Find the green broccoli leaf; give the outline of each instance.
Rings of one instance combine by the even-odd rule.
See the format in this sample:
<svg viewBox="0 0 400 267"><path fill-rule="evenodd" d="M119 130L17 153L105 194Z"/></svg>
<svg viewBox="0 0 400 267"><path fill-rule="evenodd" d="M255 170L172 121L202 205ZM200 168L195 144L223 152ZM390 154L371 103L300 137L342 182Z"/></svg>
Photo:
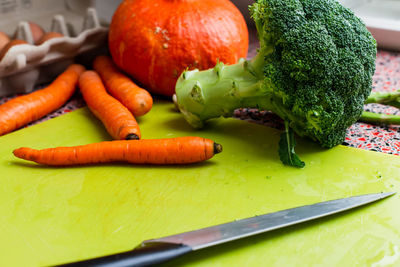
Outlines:
<svg viewBox="0 0 400 267"><path fill-rule="evenodd" d="M283 164L299 168L301 168L305 167L305 163L299 158L294 149L294 148L296 144L293 131L289 126L288 122L285 122L285 126L286 130L281 134L279 144L279 153L280 159L283 163Z"/></svg>

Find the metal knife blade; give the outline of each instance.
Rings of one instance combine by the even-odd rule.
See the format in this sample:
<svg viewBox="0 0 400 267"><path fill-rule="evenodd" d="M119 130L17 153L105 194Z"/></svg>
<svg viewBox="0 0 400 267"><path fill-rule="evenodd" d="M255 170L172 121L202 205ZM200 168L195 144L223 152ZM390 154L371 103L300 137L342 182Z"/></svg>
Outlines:
<svg viewBox="0 0 400 267"><path fill-rule="evenodd" d="M394 193L379 193L377 194L372 194L357 196L313 204L280 211L244 219L193 231L156 239L145 241L142 243L153 242L165 242L179 244L184 244L190 246L192 250L196 250L212 246L253 235L277 229L315 219L347 210L384 198Z"/></svg>
<svg viewBox="0 0 400 267"><path fill-rule="evenodd" d="M247 237L323 217L341 212L383 199L396 193L395 192L383 193L369 194L334 200L284 210L231 222L196 230L175 235L154 239L144 241L140 246L131 251L121 253L84 261L62 265L63 266L98 266L107 267L148 266L161 263L177 257L192 251Z"/></svg>

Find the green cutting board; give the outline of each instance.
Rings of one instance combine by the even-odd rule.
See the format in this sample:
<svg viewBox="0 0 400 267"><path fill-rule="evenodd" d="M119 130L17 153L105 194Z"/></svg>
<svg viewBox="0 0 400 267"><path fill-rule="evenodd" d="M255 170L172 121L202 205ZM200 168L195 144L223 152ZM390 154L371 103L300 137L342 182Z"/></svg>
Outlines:
<svg viewBox="0 0 400 267"><path fill-rule="evenodd" d="M277 157L278 130L236 119L220 119L213 122L203 131L194 131L174 109L171 102L157 102L150 113L139 119L143 138L160 138L193 135L210 138L223 145L224 151L207 162L183 166L141 166L122 163L60 168L42 166L12 157L12 149L23 146L38 148L79 145L111 139L97 119L85 108L70 113L34 126L0 137L0 266L35 266L52 265L129 250L144 240L173 234L302 205L360 194L391 191L400 191L400 157L339 146L325 151L307 140L298 140L297 152L307 164L304 169L284 167ZM380 202L341 214L193 253L166 265L171 266L367 266L400 265L400 193Z"/></svg>

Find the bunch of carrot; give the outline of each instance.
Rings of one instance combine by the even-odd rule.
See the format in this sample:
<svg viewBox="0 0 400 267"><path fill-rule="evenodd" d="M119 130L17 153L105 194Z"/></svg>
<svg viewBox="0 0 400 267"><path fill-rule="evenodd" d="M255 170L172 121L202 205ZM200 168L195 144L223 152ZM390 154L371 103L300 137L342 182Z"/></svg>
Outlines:
<svg viewBox="0 0 400 267"><path fill-rule="evenodd" d="M36 120L63 105L71 96L78 84L85 101L92 112L103 124L114 140L110 141L71 147L59 147L39 150L28 148L20 148L13 151L15 156L24 159L47 165L69 165L88 164L105 162L124 161L139 164L184 164L198 162L209 159L222 150L222 146L208 139L197 137L183 137L164 139L141 139L140 129L135 117L144 115L152 109L153 100L151 96L146 90L139 87L130 79L119 71L110 58L106 56L98 56L93 63L94 71L86 70L82 65L73 64L48 87L23 96L17 97L0 106L0 135L8 133L32 121Z"/></svg>
<svg viewBox="0 0 400 267"><path fill-rule="evenodd" d="M29 94L14 98L0 106L0 135L4 135L40 118L59 108L73 95L80 76L86 69L82 66L77 64L73 64L54 81L47 87Z"/></svg>

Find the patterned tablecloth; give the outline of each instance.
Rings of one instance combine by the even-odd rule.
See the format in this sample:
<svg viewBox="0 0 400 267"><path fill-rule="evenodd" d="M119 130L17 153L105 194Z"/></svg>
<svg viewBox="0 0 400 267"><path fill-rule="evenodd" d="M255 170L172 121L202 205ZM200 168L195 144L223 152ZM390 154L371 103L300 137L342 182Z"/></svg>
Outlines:
<svg viewBox="0 0 400 267"><path fill-rule="evenodd" d="M377 151L391 154L400 155L400 126L378 126L357 122L348 129L344 145L363 149ZM377 55L376 66L376 71L374 76L373 87L373 91L394 91L399 89L400 85L400 53L379 50ZM241 119L245 119L254 122L277 128L282 128L282 121L276 116L267 111L261 111L253 109L240 109L235 112L234 116ZM32 123L27 126L33 125L79 108L86 105L78 92L61 108L38 121ZM376 112L391 114L400 114L400 110L393 108L377 104L369 104L365 106L365 110ZM255 55L258 43L254 37L250 41L249 58ZM0 104L1 104L17 95L10 95L12 96L0 97Z"/></svg>

